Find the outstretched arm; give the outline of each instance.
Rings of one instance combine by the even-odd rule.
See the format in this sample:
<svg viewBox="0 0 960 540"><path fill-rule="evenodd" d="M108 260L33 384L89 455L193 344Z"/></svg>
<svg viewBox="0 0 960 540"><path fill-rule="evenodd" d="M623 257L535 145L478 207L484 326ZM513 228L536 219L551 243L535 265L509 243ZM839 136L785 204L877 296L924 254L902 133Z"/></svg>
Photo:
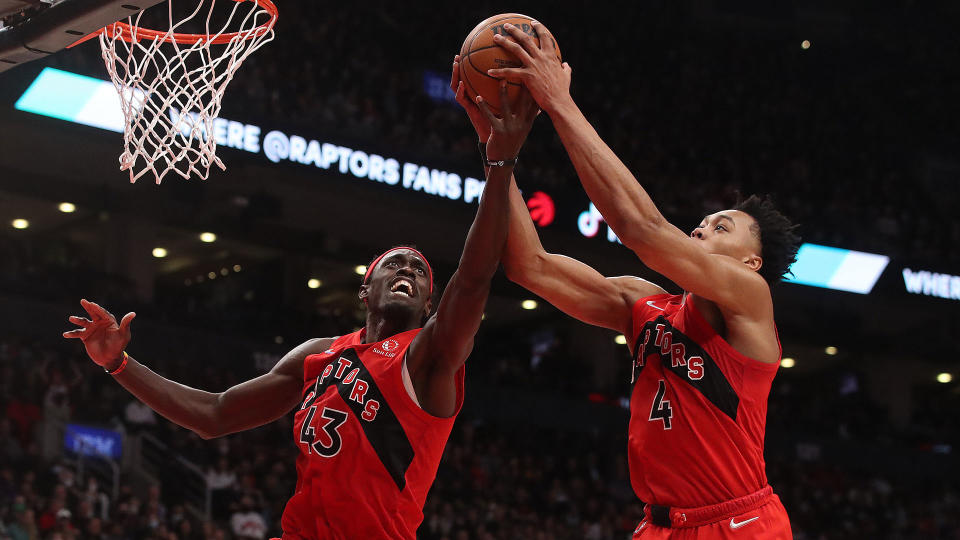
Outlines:
<svg viewBox="0 0 960 540"><path fill-rule="evenodd" d="M631 249L652 269L666 276L686 290L713 301L735 312L751 311L770 302L756 302L764 297L769 298L769 290L762 278L744 265L727 257L707 253L688 236L666 220L643 188L592 127L574 102L569 92L571 71L569 65L559 63L552 49L554 40L550 38L548 30L538 23L534 23L534 29L540 36L541 49L531 38L515 27L505 25L515 42L496 35L497 44L509 50L523 62L524 67L491 70L490 75L522 80L543 109L549 114L588 195L622 242Z"/></svg>
<svg viewBox="0 0 960 540"><path fill-rule="evenodd" d="M487 159L494 161L503 160L508 164L488 167L486 185L473 223L468 233L458 267L448 283L436 311L409 347L407 366L422 407L436 416L449 416L455 412L456 402L455 376L471 351L489 293L491 279L496 271L506 241L508 224L507 210L509 185L514 162L539 110L525 91L515 103L509 103L505 82L501 87L504 117L499 119L493 115L482 98L478 98L478 106L491 129L487 143ZM463 99L463 89L459 88L459 99Z"/></svg>
<svg viewBox="0 0 960 540"><path fill-rule="evenodd" d="M503 259L504 268L509 279L540 296L565 313L583 322L619 331L625 334L630 332L632 306L639 298L666 292L661 287L639 278L628 276L606 278L591 267L575 259L545 251L516 184L511 181L510 198L510 224L507 244Z"/></svg>
<svg viewBox="0 0 960 540"><path fill-rule="evenodd" d="M299 402L303 381L302 368L304 358L310 354L322 352L333 341L329 339L315 339L306 342L287 353L270 372L219 393L211 393L186 386L162 377L127 355L127 365L114 378L137 398L167 419L208 439L256 427L273 421L287 413ZM110 371L116 370L124 359L124 350L131 339L130 326L135 314L130 312L118 323L112 314L95 303L80 300L91 319L71 316L68 321L81 327L64 333L64 337L81 339L90 358L98 365Z"/></svg>

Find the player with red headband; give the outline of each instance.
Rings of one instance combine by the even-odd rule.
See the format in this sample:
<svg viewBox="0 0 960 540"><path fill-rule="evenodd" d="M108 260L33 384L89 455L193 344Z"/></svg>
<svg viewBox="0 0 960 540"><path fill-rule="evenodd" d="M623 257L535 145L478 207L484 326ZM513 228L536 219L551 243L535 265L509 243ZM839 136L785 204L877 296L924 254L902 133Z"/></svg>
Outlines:
<svg viewBox="0 0 960 540"><path fill-rule="evenodd" d="M283 539L414 539L427 493L435 477L443 449L463 400L464 363L469 355L507 235L508 188L515 159L539 110L525 92L512 107L508 102L502 119L494 116L481 99L479 108L493 127L485 146L489 157L486 187L458 265L432 315L433 273L425 256L411 247L391 248L371 262L358 292L367 309L365 328L340 337L311 339L287 353L269 373L215 394L184 386L156 374L126 353L134 313L127 313L118 324L114 316L93 302L80 301L91 318L69 317L80 328L64 333L65 338L81 338L90 357L130 392L161 415L207 439L267 424L296 408L293 438L299 449L297 487L282 516ZM501 94L507 103L505 84Z"/></svg>

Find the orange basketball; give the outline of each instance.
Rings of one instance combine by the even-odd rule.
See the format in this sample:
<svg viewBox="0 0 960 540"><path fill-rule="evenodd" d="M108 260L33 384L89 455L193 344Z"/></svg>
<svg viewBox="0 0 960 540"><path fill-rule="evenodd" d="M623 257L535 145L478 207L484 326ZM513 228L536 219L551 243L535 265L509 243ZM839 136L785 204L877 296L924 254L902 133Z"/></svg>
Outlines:
<svg viewBox="0 0 960 540"><path fill-rule="evenodd" d="M474 99L478 94L483 97L493 112L499 115L501 110L500 96L499 92L500 80L487 74L487 70L497 68L522 67L522 63L512 54L505 49L495 44L493 39L494 35L499 34L510 37L502 25L509 23L519 28L525 33L533 37L535 42L539 45L539 41L532 27L532 18L522 14L508 13L493 16L483 21L472 30L465 40L460 53L460 75L465 87L466 94ZM522 89L522 84L508 80L508 99L515 100ZM561 58L558 46L556 51L557 59Z"/></svg>

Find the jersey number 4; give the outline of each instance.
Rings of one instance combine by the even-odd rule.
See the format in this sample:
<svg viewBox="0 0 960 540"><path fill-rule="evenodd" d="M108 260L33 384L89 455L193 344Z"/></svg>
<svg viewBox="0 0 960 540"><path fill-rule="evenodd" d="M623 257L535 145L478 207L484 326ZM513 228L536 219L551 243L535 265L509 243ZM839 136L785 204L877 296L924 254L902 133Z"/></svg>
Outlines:
<svg viewBox="0 0 960 540"><path fill-rule="evenodd" d="M673 415L673 411L670 405L670 400L663 400L665 393L665 381L660 379L657 393L652 405L649 417L649 421L661 420L663 423L663 427L666 431L671 429L671 419Z"/></svg>
<svg viewBox="0 0 960 540"><path fill-rule="evenodd" d="M324 407L320 417L329 420L321 427L331 442L327 446L316 435L315 429L312 425L314 416L316 412L316 406L312 406L309 410L302 426L300 437L300 442L306 444L308 453L312 450L322 457L333 457L338 453L342 445L342 439L337 429L347 420L347 413L332 408Z"/></svg>

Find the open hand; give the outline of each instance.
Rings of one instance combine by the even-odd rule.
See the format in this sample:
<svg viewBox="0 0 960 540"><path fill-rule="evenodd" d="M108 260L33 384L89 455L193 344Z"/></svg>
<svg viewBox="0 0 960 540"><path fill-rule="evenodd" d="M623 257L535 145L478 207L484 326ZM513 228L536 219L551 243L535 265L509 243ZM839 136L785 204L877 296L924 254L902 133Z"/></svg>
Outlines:
<svg viewBox="0 0 960 540"><path fill-rule="evenodd" d="M528 134L536 117L540 110L528 91L522 90L515 101L511 103L508 97L506 80L501 80L500 89L501 106L503 114L502 119L493 114L485 100L479 94L476 99L477 106L492 129L486 145L487 158L491 160L510 160L516 157Z"/></svg>
<svg viewBox="0 0 960 540"><path fill-rule="evenodd" d="M491 129L490 124L484 116L477 105L465 94L465 86L463 82L460 78L460 56L458 53L454 58L450 87L454 91L456 100L466 111L478 135L480 141L485 142L488 140Z"/></svg>
<svg viewBox="0 0 960 540"><path fill-rule="evenodd" d="M108 369L115 368L120 364L124 350L131 339L130 325L136 314L132 312L126 314L118 324L115 317L109 312L97 304L83 299L80 304L88 314L90 319L70 315L68 321L80 327L63 333L63 337L70 339L79 338L83 343L90 358L98 365Z"/></svg>
<svg viewBox="0 0 960 540"><path fill-rule="evenodd" d="M523 68L501 68L488 70L488 74L494 77L522 82L542 109L549 114L570 98L569 90L572 70L566 62L561 63L557 56L556 43L551 33L539 22L533 21L532 26L540 42L538 46L532 38L514 25L505 24L504 28L513 40L499 34L494 36L494 42L514 55L523 64Z"/></svg>

